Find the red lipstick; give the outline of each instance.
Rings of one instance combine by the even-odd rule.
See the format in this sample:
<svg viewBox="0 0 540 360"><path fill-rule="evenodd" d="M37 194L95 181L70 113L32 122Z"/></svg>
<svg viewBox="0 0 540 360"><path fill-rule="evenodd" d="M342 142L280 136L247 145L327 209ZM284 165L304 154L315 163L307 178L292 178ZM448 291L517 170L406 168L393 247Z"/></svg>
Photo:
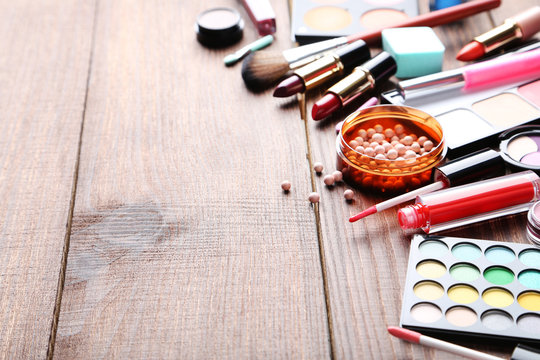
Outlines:
<svg viewBox="0 0 540 360"><path fill-rule="evenodd" d="M529 39L540 30L540 6L535 6L506 20L503 24L477 37L471 42L461 49L456 56L457 60L465 61L469 61L477 59L512 42Z"/></svg>
<svg viewBox="0 0 540 360"><path fill-rule="evenodd" d="M403 208L398 211L398 218L400 225L404 229L421 228L427 233L448 229L500 216L514 214L520 212L527 211L540 194L540 177L535 173L530 170L447 189L424 195L417 196L415 204Z"/></svg>
<svg viewBox="0 0 540 360"><path fill-rule="evenodd" d="M276 88L273 94L274 97L285 97L314 88L352 69L370 58L370 53L367 45L362 39L340 48L314 61L295 70L293 75L281 82Z"/></svg>
<svg viewBox="0 0 540 360"><path fill-rule="evenodd" d="M312 118L315 120L320 120L330 115L335 111L346 105L363 94L373 89L377 84L386 80L395 73L397 69L397 65L392 56L388 53L383 51L372 59L353 69L352 73L328 89L323 97L315 103L312 109Z"/></svg>

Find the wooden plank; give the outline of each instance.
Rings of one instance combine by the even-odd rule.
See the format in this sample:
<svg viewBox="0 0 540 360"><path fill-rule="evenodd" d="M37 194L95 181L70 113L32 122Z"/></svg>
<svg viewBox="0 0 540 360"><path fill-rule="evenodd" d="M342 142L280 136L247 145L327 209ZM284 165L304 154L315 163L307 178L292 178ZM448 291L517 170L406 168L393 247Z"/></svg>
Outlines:
<svg viewBox="0 0 540 360"><path fill-rule="evenodd" d="M394 209L370 217L350 225L346 219L362 210L385 199L381 196L356 190L356 197L352 205L344 201L343 192L348 186L343 183L327 189L320 176L316 182L321 195L320 211L324 253L328 286L330 314L332 321L334 358L339 359L381 359L404 358L411 359L436 358L452 359L459 358L442 352L414 345L392 338L386 331L387 326L400 324L401 302L407 265L411 232L405 232L400 229ZM463 65L453 58L458 50L475 36L493 27L488 14L480 14L460 22L436 28L437 33L447 48L444 61L443 69L451 69ZM522 216L516 216L445 232L445 235L507 241L526 242L525 231L526 219ZM336 157L335 144L335 125L356 108L353 106L322 122L315 122L310 119L309 128L314 160L323 162L328 172L335 170ZM538 2L528 1L524 2L503 2L504 7L496 12L497 22ZM495 346L487 347L472 343L464 345L508 357L512 348ZM320 97L321 90L309 94L308 114L314 101ZM428 1L421 1L421 11L427 11ZM372 49L372 54L376 54L380 49Z"/></svg>
<svg viewBox="0 0 540 360"><path fill-rule="evenodd" d="M89 63L94 12L94 3L90 1L16 1L0 1L0 36L2 40L0 64L0 222L0 357L12 359L23 358L45 358L50 337L69 214L77 158Z"/></svg>
<svg viewBox="0 0 540 360"><path fill-rule="evenodd" d="M82 145L81 162L67 272L54 356L62 358L324 358L330 355L329 334L313 206L306 200L311 188L304 127L294 106L272 101L268 95L247 92L240 76L240 67L224 68L222 59L231 49L209 50L196 43L192 25L198 13L214 5L209 1L152 1L102 1L99 6L95 46ZM279 23L278 42L272 46L275 50L288 47L288 29ZM243 10L246 21L244 45L257 37ZM287 15L286 2L272 1L280 20ZM288 178L294 186L289 194L282 194L280 182ZM231 0L220 3L239 9L239 3Z"/></svg>

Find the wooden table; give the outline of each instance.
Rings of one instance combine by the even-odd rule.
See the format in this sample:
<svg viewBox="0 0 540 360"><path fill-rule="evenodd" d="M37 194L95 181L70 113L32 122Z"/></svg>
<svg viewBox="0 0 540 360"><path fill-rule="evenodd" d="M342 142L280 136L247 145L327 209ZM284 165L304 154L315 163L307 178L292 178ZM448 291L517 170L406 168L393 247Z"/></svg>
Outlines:
<svg viewBox="0 0 540 360"><path fill-rule="evenodd" d="M343 112L322 123L301 120L296 100L272 98L270 90L259 93L248 92L240 75L240 66L223 67L223 56L256 38L255 30L237 1L85 1L0 1L0 302L0 353L2 358L157 358L199 359L224 358L389 359L454 358L449 355L389 337L385 327L398 324L410 237L398 227L395 211L387 211L352 225L345 219L383 198L358 191L352 205L343 200L344 185L327 188L311 170L310 161L323 161L327 172L335 168L335 124L347 114ZM196 40L193 26L197 13L220 4L237 8L247 21L242 44L220 50L205 49ZM453 56L462 45L507 17L540 2L504 0L500 8L436 30L447 48L444 69L458 67ZM525 218L521 215L459 229L445 234L525 243ZM279 24L273 51L291 47L287 1L272 0ZM509 356L511 347L467 344L489 353ZM314 206L306 200L312 190L321 193L321 202ZM279 184L287 178L293 183L291 193L283 194ZM321 93L317 91L308 94L308 107ZM422 13L427 11L428 0L420 0Z"/></svg>

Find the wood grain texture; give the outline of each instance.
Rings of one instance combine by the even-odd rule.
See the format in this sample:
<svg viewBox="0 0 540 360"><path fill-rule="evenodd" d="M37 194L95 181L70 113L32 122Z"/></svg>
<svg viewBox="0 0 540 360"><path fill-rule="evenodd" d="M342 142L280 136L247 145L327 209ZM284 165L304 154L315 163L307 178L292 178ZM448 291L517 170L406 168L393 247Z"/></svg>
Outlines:
<svg viewBox="0 0 540 360"><path fill-rule="evenodd" d="M326 272L328 279L329 306L332 322L334 358L339 359L456 359L461 358L447 353L407 343L391 337L387 332L387 326L399 324L402 297L408 260L410 238L415 232L401 230L394 210L390 210L368 217L353 224L348 224L348 218L366 208L385 199L381 196L356 190L355 201L349 205L343 198L343 192L348 186L342 183L330 188L325 186L321 176L316 182L321 195L320 214ZM485 13L434 29L446 47L443 69L451 69L463 65L453 58L458 50L475 36L493 27L490 17ZM444 232L444 235L515 242L527 242L525 231L526 220L523 214ZM309 121L314 161L323 161L329 173L335 169L336 158L335 143L335 125L362 104L359 102L321 122ZM504 0L502 7L492 14L498 24L508 17L539 2L535 1L512 2ZM510 357L511 347L489 346L472 343L462 343L467 346L501 356ZM308 108L320 97L321 89L310 94ZM425 12L428 7L428 1L420 1L420 9ZM372 49L372 54L376 54L380 49Z"/></svg>
<svg viewBox="0 0 540 360"><path fill-rule="evenodd" d="M317 234L312 205L306 200L311 188L304 127L294 106L274 101L269 95L248 93L240 76L240 67L224 68L222 59L232 49L208 50L197 43L192 26L198 13L215 5L210 1L135 1L101 1L98 6L95 44L83 138L73 228L55 352L57 358L178 358L182 359L235 358L329 358L330 344ZM288 47L288 29L282 25L274 49ZM244 45L256 38L252 25L246 22ZM279 183L288 178L294 186L289 194L282 193ZM286 3L273 1L277 13L287 14ZM239 8L239 4L231 0L219 4Z"/></svg>
<svg viewBox="0 0 540 360"><path fill-rule="evenodd" d="M0 1L0 36L1 40L0 71L0 198L0 352L0 358L18 359L25 358L45 358L50 337L69 214L84 105L90 54L94 8L93 1Z"/></svg>

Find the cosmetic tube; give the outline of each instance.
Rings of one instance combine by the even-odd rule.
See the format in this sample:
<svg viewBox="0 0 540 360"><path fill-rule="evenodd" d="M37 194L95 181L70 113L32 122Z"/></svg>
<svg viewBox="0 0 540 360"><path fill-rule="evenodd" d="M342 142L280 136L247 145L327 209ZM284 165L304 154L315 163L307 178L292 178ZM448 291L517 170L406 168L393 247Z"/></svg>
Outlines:
<svg viewBox="0 0 540 360"><path fill-rule="evenodd" d="M540 177L531 170L447 189L417 197L415 204L403 208L398 211L398 219L402 229L422 228L427 234L511 214L528 211L533 202L539 199L540 191Z"/></svg>
<svg viewBox="0 0 540 360"><path fill-rule="evenodd" d="M540 73L540 49L536 49L530 51L485 61L466 66L459 69L451 70L402 81L398 85L398 90L404 99L418 94L427 95L433 92L462 87L462 92L470 92L522 81L529 79L536 79Z"/></svg>

